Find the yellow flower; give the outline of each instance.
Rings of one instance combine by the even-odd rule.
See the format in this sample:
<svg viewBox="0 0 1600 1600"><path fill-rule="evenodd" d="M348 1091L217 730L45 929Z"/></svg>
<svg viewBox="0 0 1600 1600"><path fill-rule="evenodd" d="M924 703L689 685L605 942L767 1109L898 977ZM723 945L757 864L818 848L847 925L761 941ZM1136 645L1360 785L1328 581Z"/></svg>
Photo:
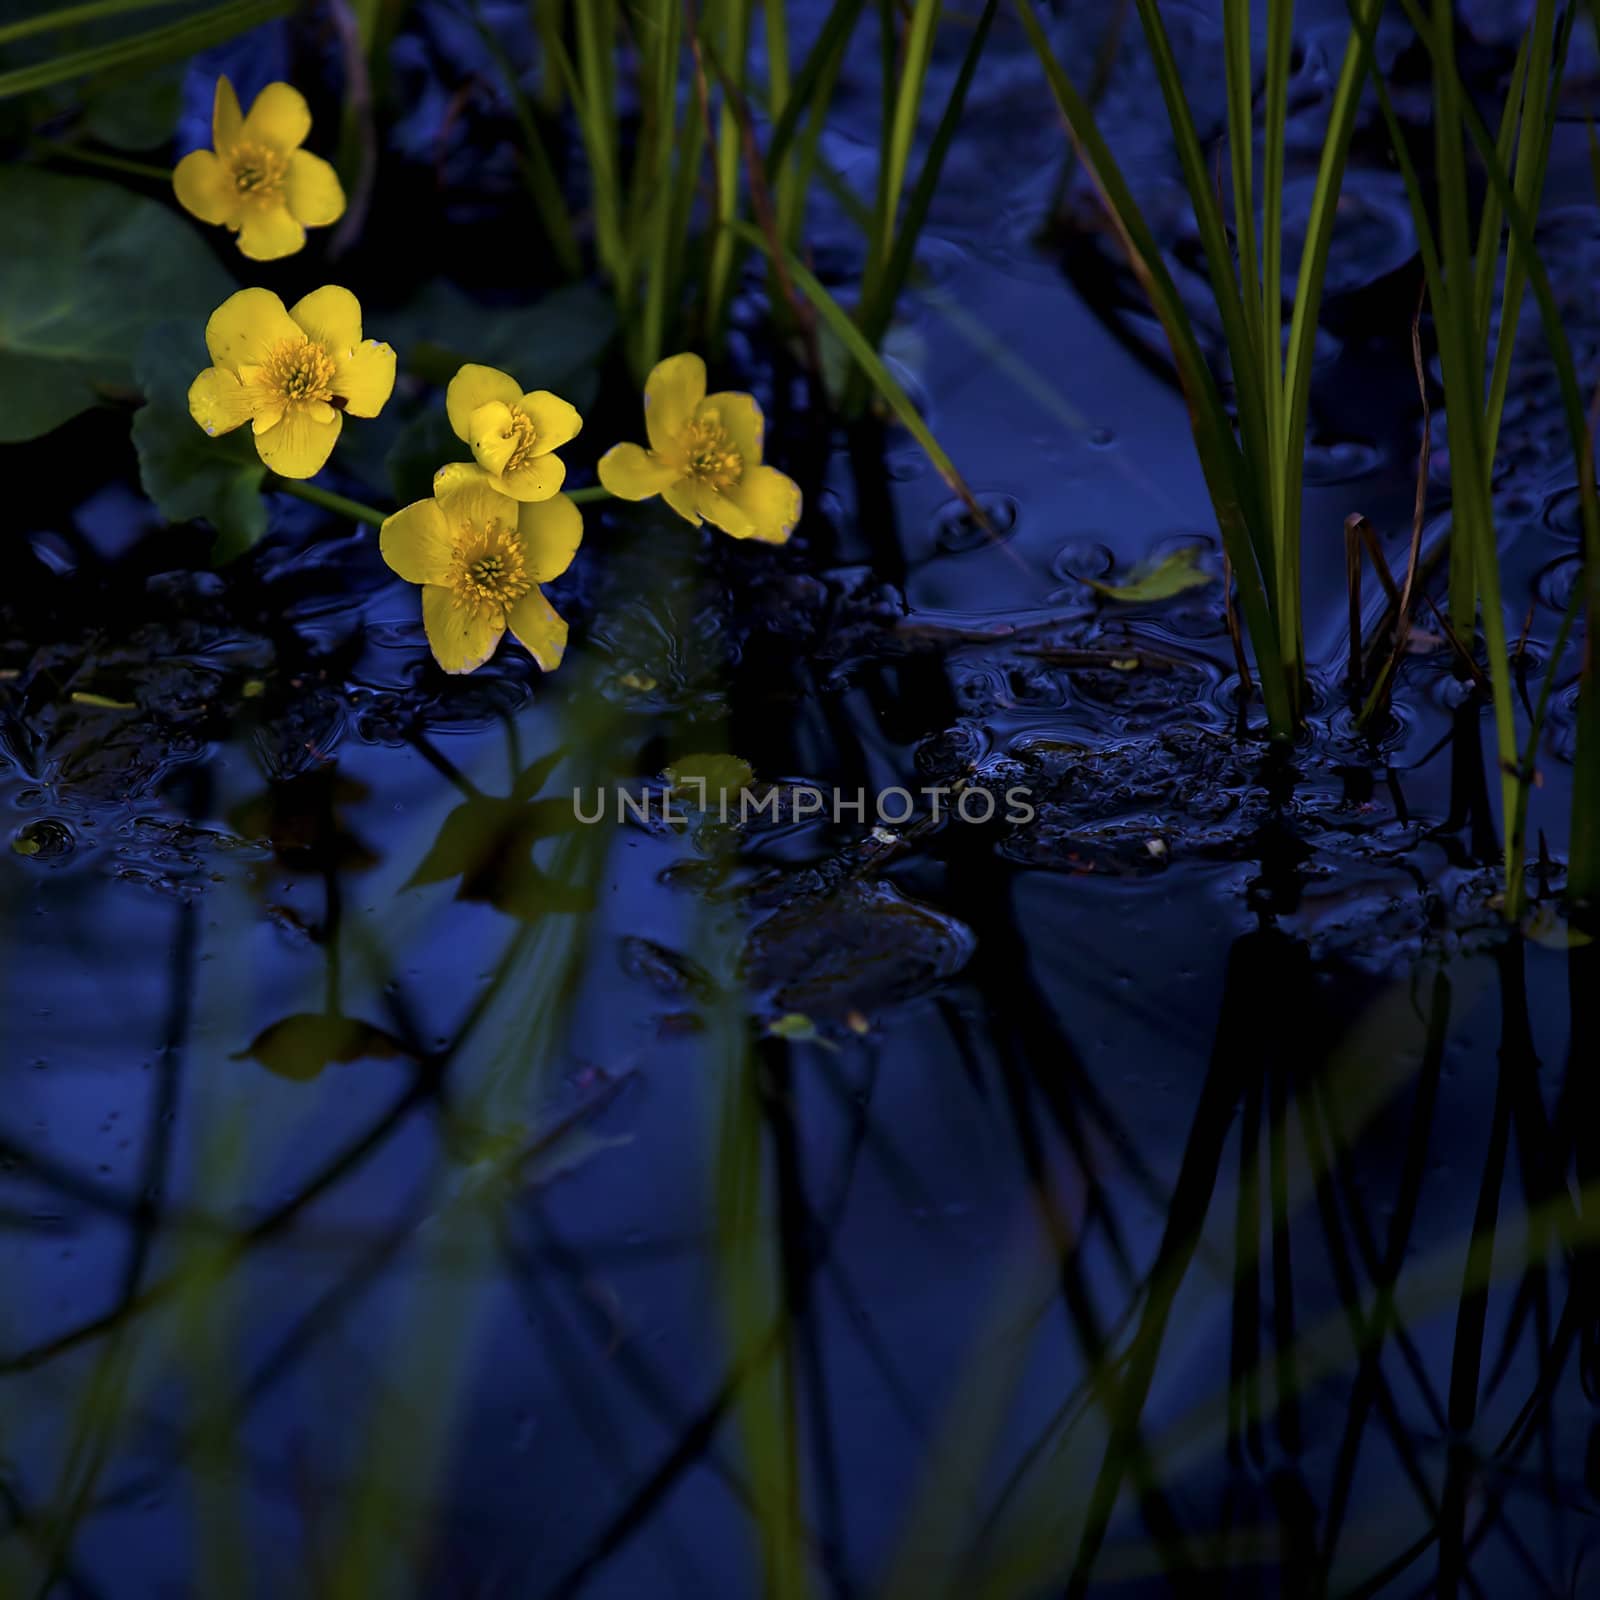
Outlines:
<svg viewBox="0 0 1600 1600"><path fill-rule="evenodd" d="M445 405L454 434L467 444L494 488L520 502L541 502L557 494L565 479L565 466L553 452L576 436L583 424L575 408L549 391L523 392L515 379L500 370L472 363L461 367L448 386Z"/></svg>
<svg viewBox="0 0 1600 1600"><path fill-rule="evenodd" d="M379 536L383 559L403 580L421 585L423 623L434 656L446 673L469 673L490 659L507 627L546 672L555 670L562 658L569 628L537 587L560 576L569 566L582 539L582 514L567 495L518 504L492 487L490 477L477 467L462 462L441 468L434 481L434 498L410 504L385 520Z"/></svg>
<svg viewBox="0 0 1600 1600"><path fill-rule="evenodd" d="M660 494L679 515L698 526L703 519L734 537L784 543L801 517L802 493L789 477L761 463L764 423L760 407L751 395L740 392L706 393L706 369L700 356L682 353L660 362L646 380L645 403L649 450L632 443L614 446L599 462L601 485L616 497L636 501Z"/></svg>
<svg viewBox="0 0 1600 1600"><path fill-rule="evenodd" d="M389 344L362 338L361 313L356 297L343 287L327 286L308 294L287 311L277 295L257 287L237 291L210 316L204 336L215 365L199 374L188 394L191 416L209 434L225 433L251 421L258 453L267 467L285 478L311 478L326 462L342 429L342 413L375 418L392 393L397 358Z"/></svg>
<svg viewBox="0 0 1600 1600"><path fill-rule="evenodd" d="M304 97L286 82L267 84L244 117L235 91L226 76L218 78L213 111L213 151L197 150L183 157L172 174L178 202L199 220L237 232L240 252L254 260L272 260L291 255L304 247L306 226L329 226L344 213L346 197L330 163L300 148L311 128L311 117Z"/></svg>

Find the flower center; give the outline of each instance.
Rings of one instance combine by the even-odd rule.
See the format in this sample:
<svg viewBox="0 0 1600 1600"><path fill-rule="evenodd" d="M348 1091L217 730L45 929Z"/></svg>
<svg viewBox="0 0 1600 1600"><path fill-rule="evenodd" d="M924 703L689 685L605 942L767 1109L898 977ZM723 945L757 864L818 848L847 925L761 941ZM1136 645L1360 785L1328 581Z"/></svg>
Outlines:
<svg viewBox="0 0 1600 1600"><path fill-rule="evenodd" d="M250 142L236 145L229 155L229 168L235 188L244 197L265 203L277 199L287 170L287 160L272 148Z"/></svg>
<svg viewBox="0 0 1600 1600"><path fill-rule="evenodd" d="M454 593L454 605L477 611L504 611L529 591L533 584L527 576L523 551L514 529L499 523L474 524L469 522L461 524L446 584Z"/></svg>
<svg viewBox="0 0 1600 1600"><path fill-rule="evenodd" d="M510 420L506 428L502 430L500 437L509 445L509 452L501 471L503 475L514 473L527 464L534 454L537 436L532 419L519 407L509 407Z"/></svg>
<svg viewBox="0 0 1600 1600"><path fill-rule="evenodd" d="M743 463L716 411L712 408L690 424L684 438L688 475L712 490L721 492L738 483L742 477Z"/></svg>
<svg viewBox="0 0 1600 1600"><path fill-rule="evenodd" d="M273 347L263 365L265 383L286 401L328 402L332 397L332 385L336 372L335 363L320 344L309 340L283 340Z"/></svg>

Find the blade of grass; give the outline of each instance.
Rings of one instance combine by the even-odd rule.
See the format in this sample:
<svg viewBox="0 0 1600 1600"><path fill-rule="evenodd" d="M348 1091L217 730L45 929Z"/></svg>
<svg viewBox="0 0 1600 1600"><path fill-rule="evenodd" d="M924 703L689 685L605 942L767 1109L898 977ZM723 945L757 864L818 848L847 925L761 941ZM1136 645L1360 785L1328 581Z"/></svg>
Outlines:
<svg viewBox="0 0 1600 1600"><path fill-rule="evenodd" d="M828 328L863 369L888 406L917 441L946 482L979 520L987 524L986 516L945 451L941 447L917 409L842 306L801 261L791 254L786 264L794 284L805 295ZM770 255L770 246L758 230L740 222L733 227L750 244Z"/></svg>
<svg viewBox="0 0 1600 1600"><path fill-rule="evenodd" d="M199 15L136 35L58 55L52 59L0 74L0 101L95 73L136 64L148 68L185 57L291 11L296 0L233 0Z"/></svg>
<svg viewBox="0 0 1600 1600"><path fill-rule="evenodd" d="M188 0L86 0L86 3L66 6L0 26L0 48L40 33L69 28L139 11L161 9Z"/></svg>
<svg viewBox="0 0 1600 1600"><path fill-rule="evenodd" d="M1263 700L1273 738L1290 739L1295 723L1292 702L1282 673L1276 624L1269 600L1270 551L1261 550L1247 517L1244 462L1218 388L1198 344L1184 306L1147 225L1087 106L1055 57L1031 0L1016 0L1020 20L1045 73L1079 157L1099 190L1107 213L1165 331L1190 412L1191 426L1221 533L1238 585L1245 626L1256 652Z"/></svg>

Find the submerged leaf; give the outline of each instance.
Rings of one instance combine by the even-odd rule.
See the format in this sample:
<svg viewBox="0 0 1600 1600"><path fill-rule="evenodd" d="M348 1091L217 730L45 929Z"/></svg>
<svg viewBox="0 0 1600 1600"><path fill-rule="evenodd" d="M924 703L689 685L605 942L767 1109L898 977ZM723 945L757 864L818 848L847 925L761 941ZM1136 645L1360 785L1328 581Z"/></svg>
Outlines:
<svg viewBox="0 0 1600 1600"><path fill-rule="evenodd" d="M233 1055L233 1060L254 1060L278 1076L300 1082L315 1080L329 1064L351 1064L364 1060L393 1060L409 1055L404 1045L385 1031L360 1019L325 1013L294 1014L264 1029L246 1049Z"/></svg>
<svg viewBox="0 0 1600 1600"><path fill-rule="evenodd" d="M526 800L478 795L453 809L443 822L432 846L405 886L411 888L460 878L456 899L486 903L513 917L532 918L548 912L575 912L591 909L592 895L584 886L565 884L545 873L532 858L537 843L580 825L571 799Z"/></svg>
<svg viewBox="0 0 1600 1600"><path fill-rule="evenodd" d="M1082 580L1109 600L1130 604L1147 603L1171 598L1188 590L1209 585L1215 578L1199 566L1200 547L1191 545L1175 550L1158 562L1146 564L1134 569L1124 584L1112 584L1090 578Z"/></svg>
<svg viewBox="0 0 1600 1600"><path fill-rule="evenodd" d="M739 794L754 782L754 773L748 762L732 754L698 753L681 757L663 770L674 791L688 795L693 803L703 809L711 809L721 799Z"/></svg>

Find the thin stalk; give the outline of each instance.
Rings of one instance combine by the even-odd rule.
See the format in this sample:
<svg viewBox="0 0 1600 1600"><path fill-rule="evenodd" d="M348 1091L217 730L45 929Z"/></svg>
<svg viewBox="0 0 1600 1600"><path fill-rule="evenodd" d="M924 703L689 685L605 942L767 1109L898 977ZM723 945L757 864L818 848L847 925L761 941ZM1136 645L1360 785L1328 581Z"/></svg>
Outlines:
<svg viewBox="0 0 1600 1600"><path fill-rule="evenodd" d="M66 6L0 26L0 48L40 33L82 25L137 11L158 9L175 4L181 0L87 0L87 3Z"/></svg>
<svg viewBox="0 0 1600 1600"><path fill-rule="evenodd" d="M748 63L752 11L751 0L714 0L706 9L705 31L727 77L717 113L712 157L717 226L711 237L706 286L707 341L714 354L721 348L734 281L736 233L727 225L738 218L742 145L738 121L732 103L732 93L743 94Z"/></svg>
<svg viewBox="0 0 1600 1600"><path fill-rule="evenodd" d="M348 517L374 527L381 527L389 514L371 506L301 480L268 476L265 487L272 491L285 493L339 515Z"/></svg>
<svg viewBox="0 0 1600 1600"><path fill-rule="evenodd" d="M32 146L43 155L74 160L103 170L158 182L169 183L173 180L171 168L79 148L61 141L40 138L32 141Z"/></svg>

